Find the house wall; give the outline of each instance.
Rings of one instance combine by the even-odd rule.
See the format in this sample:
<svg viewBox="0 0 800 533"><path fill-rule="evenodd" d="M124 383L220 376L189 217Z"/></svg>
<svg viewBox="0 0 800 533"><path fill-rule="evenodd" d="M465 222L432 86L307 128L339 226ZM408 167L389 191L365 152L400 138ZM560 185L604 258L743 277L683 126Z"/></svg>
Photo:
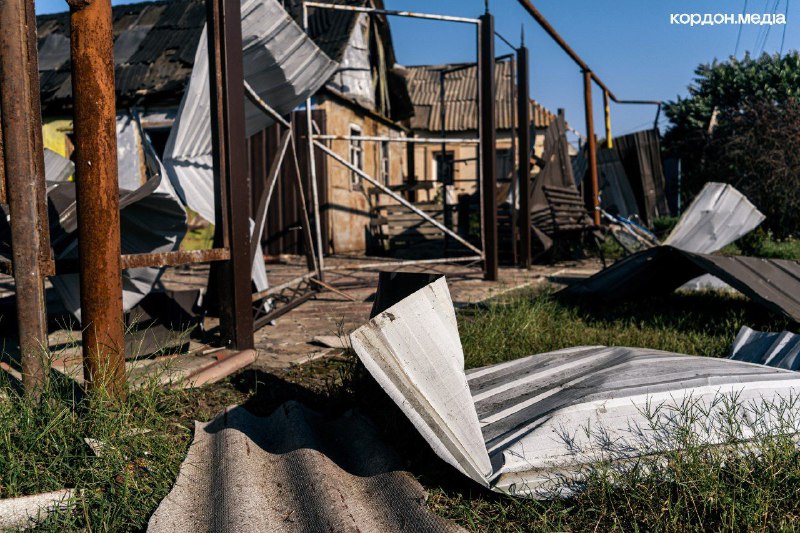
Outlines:
<svg viewBox="0 0 800 533"><path fill-rule="evenodd" d="M364 253L369 247L369 229L370 213L373 206L393 202L385 195L370 195L369 191L374 186L364 180L358 180L362 187L353 186L350 170L331 158L318 151L316 156L326 158L328 181L328 202L325 207L329 231L327 239L331 244L331 253ZM398 138L406 136L401 128L382 121L356 108L331 100L326 100L319 103L320 109L325 111L327 119L327 133L333 135L350 135L352 125L360 128L362 136L382 136ZM401 185L405 179L405 145L401 143L389 143L389 177L387 185ZM380 179L380 142L362 142L364 171L373 178ZM327 141L331 150L349 161L350 155L350 142L346 140Z"/></svg>
<svg viewBox="0 0 800 533"><path fill-rule="evenodd" d="M463 194L473 194L477 192L479 171L477 157L479 148L477 144L459 143L446 143L446 152L453 152L455 163L454 175L456 196ZM437 181L436 154L441 152L441 144L416 144L414 150L415 174L417 181ZM497 131L497 138L496 147L497 151L512 150L508 163L513 169L518 160L516 149L512 151L513 145L510 132L506 131ZM544 130L537 130L534 143L534 153L539 157L543 155ZM438 193L438 188L418 193L418 200L423 201L433 200ZM419 137L438 138L441 133L425 131L418 131L414 133ZM464 138L477 138L477 134L473 132L467 132L457 137ZM501 175L498 168L498 180L501 181L506 177Z"/></svg>

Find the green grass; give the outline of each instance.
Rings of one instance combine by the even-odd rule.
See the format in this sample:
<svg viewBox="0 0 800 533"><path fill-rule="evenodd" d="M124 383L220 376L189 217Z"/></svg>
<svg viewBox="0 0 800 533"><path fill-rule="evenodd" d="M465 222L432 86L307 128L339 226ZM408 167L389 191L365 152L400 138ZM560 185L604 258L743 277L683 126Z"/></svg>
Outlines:
<svg viewBox="0 0 800 533"><path fill-rule="evenodd" d="M665 298L656 298L615 306L607 306L561 302L548 292L537 294L526 292L476 312L464 312L460 314L459 326L467 367L481 366L543 352L581 345L609 345L643 347L688 354L715 357L725 356L737 332L744 325L782 330L789 327L789 323L778 316L765 313L762 308L742 297L715 293L677 293Z"/></svg>
<svg viewBox="0 0 800 533"><path fill-rule="evenodd" d="M736 242L724 248L721 252L726 255L743 255L775 259L800 260L800 239L796 238L776 239L770 231L759 228Z"/></svg>
<svg viewBox="0 0 800 533"><path fill-rule="evenodd" d="M730 430L732 441L741 440L749 429L756 434L755 445L744 453L730 454L730 447L707 448L693 438L690 423L711 424L691 406L676 406L671 425L662 427L663 443L681 444L626 468L602 460L586 473L587 482L573 488L572 498L539 502L498 495L482 489L436 458L411 425L353 359L332 358L273 374L250 369L223 383L195 391L172 391L153 385L130 391L126 402L118 405L97 397L85 397L65 378L53 380L37 405L20 396L9 382L0 382L8 397L0 400L0 494L2 498L73 487L81 492L69 510L43 521L40 530L141 531L160 501L169 492L192 437L192 419L208 420L227 405L238 403L263 416L288 399L299 400L324 413L340 412L356 407L369 415L430 493L429 508L472 531L651 531L800 529L800 457L792 440L758 432L759 427L737 426ZM561 301L549 292L525 291L508 295L494 304L459 311L459 325L467 367L476 367L564 347L595 344L639 346L714 357L725 356L738 329L743 325L779 331L792 325L743 298L714 293L680 294L618 306L598 306ZM108 443L105 453L97 458L84 441L87 436ZM792 408L797 419L800 409Z"/></svg>
<svg viewBox="0 0 800 533"><path fill-rule="evenodd" d="M43 531L137 531L145 528L150 515L171 488L192 437L193 428L192 419L195 415L207 419L229 401L216 402L212 409L204 409L197 391L175 391L153 383L128 392L126 401L118 402L97 394L85 394L68 378L54 373L38 403L27 399L4 373L0 372L0 389L4 395L0 402L0 499L68 488L77 489L78 493L66 511L50 516L37 527ZM97 456L83 439L95 439L105 444L101 453Z"/></svg>

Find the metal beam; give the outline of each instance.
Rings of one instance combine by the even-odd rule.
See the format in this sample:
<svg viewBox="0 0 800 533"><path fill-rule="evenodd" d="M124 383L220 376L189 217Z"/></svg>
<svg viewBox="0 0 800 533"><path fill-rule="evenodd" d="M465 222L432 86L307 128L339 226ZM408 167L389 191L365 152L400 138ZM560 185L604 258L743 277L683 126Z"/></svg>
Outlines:
<svg viewBox="0 0 800 533"><path fill-rule="evenodd" d="M532 3L530 0L517 0L522 6L545 31L580 68L582 71L589 72L591 77L604 91L608 92L610 97L615 103L622 104L645 105L660 105L662 101L654 100L620 100L616 96L605 84L598 76L593 73L591 69L569 45Z"/></svg>
<svg viewBox="0 0 800 533"><path fill-rule="evenodd" d="M240 2L232 0L206 0L209 47L210 96L212 111L212 138L216 197L215 201L216 215L215 247L224 247L230 249L230 261L212 264L212 274L216 279L220 303L220 330L223 342L228 347L240 350L253 348L254 344L251 298L251 256L249 210L250 202L245 135L244 88Z"/></svg>
<svg viewBox="0 0 800 533"><path fill-rule="evenodd" d="M378 142L382 141L391 142L413 144L437 144L446 143L469 144L479 144L481 140L473 138L452 138L448 137L436 138L412 137L365 136L340 135L328 134L314 134L312 139L319 140L350 140L370 142Z"/></svg>
<svg viewBox="0 0 800 533"><path fill-rule="evenodd" d="M590 212L596 225L600 225L600 214L599 183L597 161L597 144L594 126L593 106L592 97L592 83L591 72L584 70L584 94L585 114L588 144L589 166L591 193L591 199Z"/></svg>
<svg viewBox="0 0 800 533"><path fill-rule="evenodd" d="M520 259L519 265L523 268L530 268L532 261L531 241L532 237L530 193L531 153L531 137L530 133L531 123L529 96L530 92L529 77L529 56L527 47L522 44L517 51L517 125L519 140L519 163L518 174L520 199L519 204L519 211Z"/></svg>
<svg viewBox="0 0 800 533"><path fill-rule="evenodd" d="M402 17L423 19L462 23L479 24L479 19L452 16L403 11L380 9L375 8L315 2L304 2L305 8L321 8L333 10L356 12Z"/></svg>
<svg viewBox="0 0 800 533"><path fill-rule="evenodd" d="M324 281L324 258L322 228L322 221L320 211L319 195L316 171L316 165L313 134L314 136L312 109L312 99L310 94L305 103L306 121L306 135L308 155L308 165L311 189L314 218L315 234L315 243L317 250L317 275L319 279ZM302 27L307 34L309 27L308 12L308 3L302 2Z"/></svg>
<svg viewBox="0 0 800 533"><path fill-rule="evenodd" d="M42 240L41 227L47 227L46 212L44 220L39 206L44 198L45 184L41 147L41 116L39 112L39 87L37 70L35 25L31 26L30 21L35 19L33 2L26 0L7 0L0 3L0 80L2 103L3 166L8 188L7 195L10 210L18 328L21 356L23 386L27 395L38 398L47 375L43 364L48 346L44 292L44 281L40 261L46 250L49 257L49 243Z"/></svg>
<svg viewBox="0 0 800 533"><path fill-rule="evenodd" d="M71 0L70 32L75 145L76 195L80 268L80 289L83 357L86 380L91 387L104 390L113 396L123 396L125 382L119 196L118 183L114 65L111 0L97 0L90 2Z"/></svg>
<svg viewBox="0 0 800 533"><path fill-rule="evenodd" d="M480 138L481 187L483 208L484 264L484 279L495 282L498 278L497 188L496 159L495 70L494 35L494 18L489 12L481 16L479 47L479 98L480 122L479 126Z"/></svg>

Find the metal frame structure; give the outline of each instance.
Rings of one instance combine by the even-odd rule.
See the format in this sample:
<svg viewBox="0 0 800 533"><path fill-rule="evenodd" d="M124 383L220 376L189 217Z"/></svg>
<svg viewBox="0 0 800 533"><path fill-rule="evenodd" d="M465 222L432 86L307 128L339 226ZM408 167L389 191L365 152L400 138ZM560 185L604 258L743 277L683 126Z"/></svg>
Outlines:
<svg viewBox="0 0 800 533"><path fill-rule="evenodd" d="M663 102L658 100L624 100L617 97L568 44L549 22L529 0L517 0L520 4L531 16L537 23L580 68L584 78L584 104L586 116L590 173L592 192L592 213L595 224L599 225L601 220L598 177L597 162L597 145L594 128L591 85L595 82L603 91L607 146L611 148L611 124L609 99L617 104L636 105L657 105L655 124L657 124Z"/></svg>
<svg viewBox="0 0 800 533"><path fill-rule="evenodd" d="M308 32L308 8L315 8L342 11L470 24L478 29L479 71L481 80L488 79L491 86L481 86L478 109L482 109L480 134L478 139L463 139L443 138L439 139L419 138L393 139L389 137L367 136L344 136L313 134L310 110L312 106L311 97L306 102L308 129L308 142L310 165L312 172L315 167L315 148L361 177L379 190L443 232L446 239L452 238L477 254L483 260L485 279L497 280L497 222L495 201L496 177L494 142L489 150L483 136L490 130L494 134L494 86L493 17L488 12L479 18L470 18L342 5L311 1L303 3L302 11L304 28ZM319 141L334 139L397 142L412 144L417 143L445 144L449 142L467 142L479 145L481 160L491 162L482 166L480 177L483 187L479 187L482 209L482 234L483 250L473 245L461 236L414 206L412 201L401 196L353 165ZM318 201L315 193L314 200L318 253L321 273L327 270L322 264L321 227ZM446 258L443 262L474 261L475 256ZM491 48L490 59L483 58L486 46ZM491 117L491 125L482 124L487 117ZM316 186L316 179L312 174L312 183ZM414 264L416 261L408 261L403 264ZM493 191L491 195L486 194L487 189ZM483 28L489 27L488 35ZM422 265L427 260L420 260ZM486 107L490 108L487 115ZM491 187L485 183L491 182ZM494 209L488 206L494 204Z"/></svg>
<svg viewBox="0 0 800 533"><path fill-rule="evenodd" d="M251 254L248 212L236 206L250 205L245 154L244 93L236 87L243 85L240 4L232 0L206 0L210 69L212 137L217 221L213 249L139 254L120 254L119 195L116 155L113 43L110 0L87 2L70 0L71 61L75 114L74 121L76 156L79 261L53 261L49 241L43 157L35 14L32 1L14 0L0 4L0 82L2 86L2 161L3 193L8 200L12 224L12 262L4 261L0 270L14 275L25 392L36 398L47 376L45 363L48 347L44 293L44 276L79 271L81 278L81 307L84 331L82 343L86 381L92 387L105 389L111 397L123 397L125 388L121 270L131 268L211 262L220 301L220 335L224 346L240 350L254 347L250 281Z"/></svg>

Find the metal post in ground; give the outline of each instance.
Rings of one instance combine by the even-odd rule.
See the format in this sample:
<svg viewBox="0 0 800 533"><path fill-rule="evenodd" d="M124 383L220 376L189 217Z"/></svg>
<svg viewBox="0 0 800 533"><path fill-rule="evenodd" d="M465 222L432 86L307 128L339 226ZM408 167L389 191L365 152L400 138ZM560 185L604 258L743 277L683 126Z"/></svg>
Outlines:
<svg viewBox="0 0 800 533"><path fill-rule="evenodd" d="M493 16L488 12L480 17L479 81L480 81L479 101L480 123L480 153L483 212L484 254L484 280L494 281L498 279L497 210L496 135L495 98L495 84L494 21Z"/></svg>
<svg viewBox="0 0 800 533"><path fill-rule="evenodd" d="M220 331L224 345L239 350L250 349L254 347L251 277L252 262L249 212L250 200L245 137L244 88L240 2L231 0L207 0L207 23L209 44L212 139L216 197L216 212L215 247L227 245L230 251L229 261L212 264L212 271L220 300Z"/></svg>
<svg viewBox="0 0 800 533"><path fill-rule="evenodd" d="M588 143L589 169L591 192L590 212L596 225L600 225L599 196L599 183L597 161L597 143L594 128L594 122L592 96L592 75L590 71L584 69L584 93L585 115Z"/></svg>
<svg viewBox="0 0 800 533"><path fill-rule="evenodd" d="M531 127L529 96L529 62L528 49L523 45L517 51L517 125L519 140L519 185L520 197L519 206L520 258L519 266L530 269L532 256L531 245L532 234L530 204L530 155L531 146L530 125Z"/></svg>
<svg viewBox="0 0 800 533"><path fill-rule="evenodd" d="M104 390L116 397L123 395L125 382L119 198L118 182L114 67L111 0L70 0L70 34L74 117L76 189L80 268L80 288L82 335L85 376L90 387Z"/></svg>
<svg viewBox="0 0 800 533"><path fill-rule="evenodd" d="M26 394L38 397L47 374L43 363L47 344L46 317L42 258L49 255L49 244L41 231L48 224L40 209L44 199L44 179L41 145L41 116L39 110L39 89L36 54L35 26L31 27L30 21L35 19L33 2L25 0L7 0L0 3L0 82L2 97L3 166L8 188L7 193L11 217L12 249L23 382Z"/></svg>

